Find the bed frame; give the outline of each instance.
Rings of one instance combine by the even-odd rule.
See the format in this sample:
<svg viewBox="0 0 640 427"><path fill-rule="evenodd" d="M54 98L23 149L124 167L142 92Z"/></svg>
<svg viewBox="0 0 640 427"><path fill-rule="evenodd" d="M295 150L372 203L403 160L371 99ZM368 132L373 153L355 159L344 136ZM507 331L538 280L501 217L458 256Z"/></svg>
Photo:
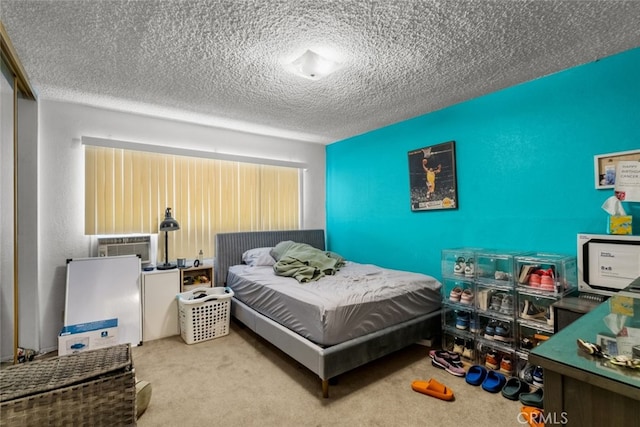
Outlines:
<svg viewBox="0 0 640 427"><path fill-rule="evenodd" d="M440 317L441 310L437 310L399 324L338 344L327 347L319 346L252 309L237 299L232 298L232 316L320 377L322 384L322 396L328 398L329 380L336 376L403 348L429 336L438 336L441 328ZM249 249L260 247L271 247L284 240L290 240L311 245L325 251L325 238L323 230L290 230L280 231L221 233L216 236L215 283L219 286L225 284L229 267L242 263L242 253Z"/></svg>

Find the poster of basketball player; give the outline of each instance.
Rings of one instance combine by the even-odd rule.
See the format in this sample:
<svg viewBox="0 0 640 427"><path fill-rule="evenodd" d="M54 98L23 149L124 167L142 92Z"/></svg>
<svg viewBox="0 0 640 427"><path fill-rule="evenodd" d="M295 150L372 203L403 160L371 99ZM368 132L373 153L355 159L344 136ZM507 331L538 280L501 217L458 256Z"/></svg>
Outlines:
<svg viewBox="0 0 640 427"><path fill-rule="evenodd" d="M458 208L456 170L455 141L448 142L413 150L408 153L410 190L411 211L420 211L442 209L454 209Z"/></svg>

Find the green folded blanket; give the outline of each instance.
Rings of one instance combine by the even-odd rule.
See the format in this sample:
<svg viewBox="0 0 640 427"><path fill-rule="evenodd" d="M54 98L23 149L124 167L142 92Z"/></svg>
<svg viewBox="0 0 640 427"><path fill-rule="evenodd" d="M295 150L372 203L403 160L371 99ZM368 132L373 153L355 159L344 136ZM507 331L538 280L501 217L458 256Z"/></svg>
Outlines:
<svg viewBox="0 0 640 427"><path fill-rule="evenodd" d="M335 253L318 249L307 244L290 241L284 241L277 244L271 251L271 256L277 261L274 266L274 270L277 275L288 277L293 277L301 283L317 280L326 275L333 275L340 267L344 266L344 258Z"/></svg>

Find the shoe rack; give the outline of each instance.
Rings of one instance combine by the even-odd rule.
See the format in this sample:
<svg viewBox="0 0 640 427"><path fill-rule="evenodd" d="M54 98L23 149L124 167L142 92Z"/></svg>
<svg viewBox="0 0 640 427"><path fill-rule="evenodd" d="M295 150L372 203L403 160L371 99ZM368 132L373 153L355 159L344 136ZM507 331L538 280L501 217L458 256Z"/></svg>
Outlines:
<svg viewBox="0 0 640 427"><path fill-rule="evenodd" d="M479 327L476 342L477 356L476 363L483 364L486 368L499 371L508 377L516 375L517 366L515 354L517 333L516 315L517 299L515 288L514 258L522 252L482 250L475 253L476 267L475 287L476 285L475 302Z"/></svg>
<svg viewBox="0 0 640 427"><path fill-rule="evenodd" d="M550 254L493 250L473 248L459 248L442 250L443 348L460 354L464 361L500 371L507 376L518 375L531 385L541 386L543 373L528 364L528 352L553 334L552 304L575 291L577 287L576 258L571 256Z"/></svg>
<svg viewBox="0 0 640 427"><path fill-rule="evenodd" d="M542 343L554 334L554 321L552 304L567 296L575 294L577 290L577 264L576 257L558 254L540 253L529 253L515 257L515 270L518 276L515 281L518 306L516 317L518 342L516 347L517 367L522 379L534 386L540 387L543 383L540 369L528 363L528 354L536 346Z"/></svg>
<svg viewBox="0 0 640 427"><path fill-rule="evenodd" d="M474 364L476 359L475 355L477 320L474 298L475 292L475 265L474 258L477 248L458 248L442 251L442 274L443 284L441 291L443 310L442 314L443 342L443 348L461 355L463 362Z"/></svg>

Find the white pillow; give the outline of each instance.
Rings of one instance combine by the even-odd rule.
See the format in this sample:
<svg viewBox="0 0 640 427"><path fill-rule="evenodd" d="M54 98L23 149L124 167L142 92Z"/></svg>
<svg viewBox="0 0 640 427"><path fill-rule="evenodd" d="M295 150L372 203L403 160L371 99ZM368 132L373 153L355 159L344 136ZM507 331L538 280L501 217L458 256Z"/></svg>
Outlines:
<svg viewBox="0 0 640 427"><path fill-rule="evenodd" d="M272 247L264 247L260 248L256 248L245 251L242 256L242 259L244 263L250 266L271 266L275 265L276 261L270 254Z"/></svg>

